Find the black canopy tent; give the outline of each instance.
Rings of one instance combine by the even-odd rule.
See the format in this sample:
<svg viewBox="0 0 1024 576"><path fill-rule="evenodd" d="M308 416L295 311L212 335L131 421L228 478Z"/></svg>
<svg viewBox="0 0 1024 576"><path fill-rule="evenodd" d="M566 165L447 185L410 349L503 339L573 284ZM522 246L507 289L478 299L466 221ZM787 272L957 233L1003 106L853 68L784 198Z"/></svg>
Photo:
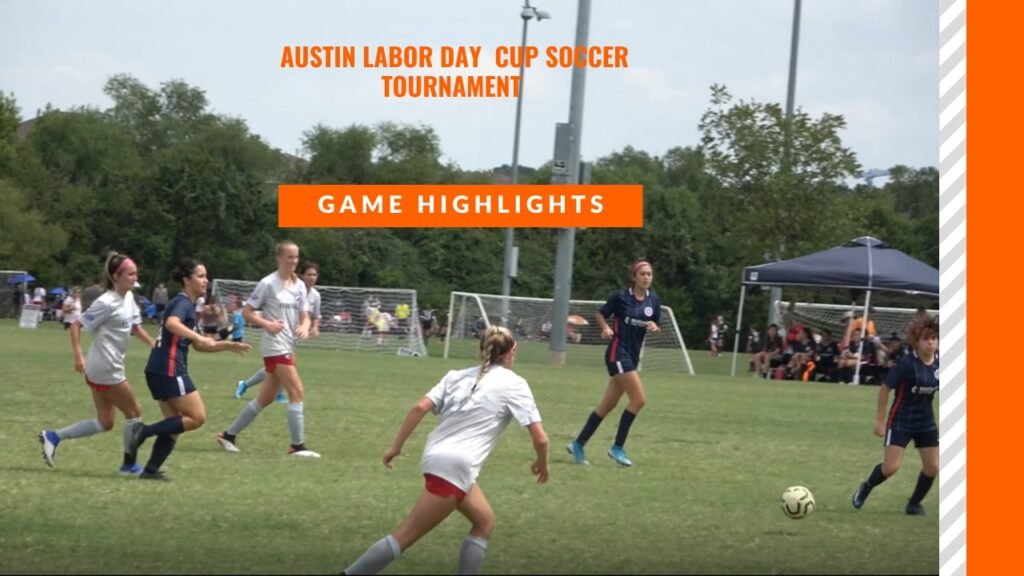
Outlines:
<svg viewBox="0 0 1024 576"><path fill-rule="evenodd" d="M878 290L900 292L906 294L938 297L939 293L939 271L872 237L864 236L827 250L787 260L746 267L744 270L739 304L731 374L735 376L746 286L794 286L864 290L866 294L864 306L865 316L870 305L871 292ZM867 323L861 325L861 352ZM859 383L859 364L854 379Z"/></svg>

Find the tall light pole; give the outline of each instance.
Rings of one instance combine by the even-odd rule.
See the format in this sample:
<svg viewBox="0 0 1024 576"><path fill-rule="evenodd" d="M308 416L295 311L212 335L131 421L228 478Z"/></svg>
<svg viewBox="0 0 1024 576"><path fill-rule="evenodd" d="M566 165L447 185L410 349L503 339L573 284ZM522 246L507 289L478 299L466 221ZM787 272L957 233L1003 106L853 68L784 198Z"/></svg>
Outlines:
<svg viewBox="0 0 1024 576"><path fill-rule="evenodd" d="M791 41L791 48L787 94L784 141L783 171L788 173L792 165L792 119L794 110L796 83L796 74L798 51L801 8L802 0L794 0L794 10ZM770 291L769 304L769 323L779 323L779 314L773 302L781 299L782 291L780 287L772 287Z"/></svg>
<svg viewBox="0 0 1024 576"><path fill-rule="evenodd" d="M549 338L549 364L561 365L565 363L566 328L571 290L575 235L575 228L558 229L556 256L555 282L551 316L552 328ZM586 68L574 66L572 70L569 119L568 183L576 183L580 182L580 163L583 111L586 74ZM589 44L589 27L591 11L591 0L578 0L578 6L575 41L574 46L586 48Z"/></svg>
<svg viewBox="0 0 1024 576"><path fill-rule="evenodd" d="M528 24L531 19L535 18L539 21L552 18L549 13L538 9L530 5L529 0L524 0L524 5L520 15L523 22L520 60L519 85L516 110L511 177L513 186L518 183L520 131L521 122L527 41ZM511 289L511 281L515 267L514 228L506 228L504 254L504 262L502 280L502 296L509 297ZM503 301L502 310L502 323L508 323L508 301L506 297Z"/></svg>

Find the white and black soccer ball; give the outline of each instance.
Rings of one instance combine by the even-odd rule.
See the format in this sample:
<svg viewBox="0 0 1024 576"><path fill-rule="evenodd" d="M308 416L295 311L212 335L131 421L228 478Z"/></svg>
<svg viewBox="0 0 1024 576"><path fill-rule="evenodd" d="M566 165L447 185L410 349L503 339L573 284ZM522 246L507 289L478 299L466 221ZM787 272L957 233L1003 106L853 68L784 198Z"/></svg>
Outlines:
<svg viewBox="0 0 1024 576"><path fill-rule="evenodd" d="M800 486L793 486L786 489L781 496L781 508L786 516L792 519L800 519L809 515L813 512L815 505L815 501L813 495L806 487Z"/></svg>

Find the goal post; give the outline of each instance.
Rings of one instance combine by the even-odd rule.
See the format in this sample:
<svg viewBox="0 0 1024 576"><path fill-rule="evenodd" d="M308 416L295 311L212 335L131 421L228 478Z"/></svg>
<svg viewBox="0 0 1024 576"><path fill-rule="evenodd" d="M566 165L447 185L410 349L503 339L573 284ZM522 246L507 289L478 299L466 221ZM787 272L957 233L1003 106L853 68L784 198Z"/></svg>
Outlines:
<svg viewBox="0 0 1024 576"><path fill-rule="evenodd" d="M520 343L517 356L522 361L541 363L547 362L553 300L549 298L506 296L455 291L451 292L445 334L444 357L476 360L479 356L479 334L491 325L504 325L514 333ZM668 306L661 306L660 332L647 333L641 354L639 370L646 371L685 372L693 376L694 372L684 340L673 312ZM567 363L571 365L601 365L607 343L601 339L601 331L594 317L605 301L587 300L570 300L567 333Z"/></svg>
<svg viewBox="0 0 1024 576"><path fill-rule="evenodd" d="M320 337L300 341L299 347L320 348L393 354L408 356L427 356L427 351L420 324L417 291L410 289L348 287L317 285L316 289L321 295ZM215 279L211 292L225 308L229 302L244 303L258 283L252 280ZM258 344L263 330L247 326L245 341Z"/></svg>
<svg viewBox="0 0 1024 576"><path fill-rule="evenodd" d="M16 276L21 276L28 273L23 270L0 270L0 318L13 318L17 316L17 312L21 307L23 303L21 299L21 290L25 287L25 283L20 283L10 284L10 280Z"/></svg>
<svg viewBox="0 0 1024 576"><path fill-rule="evenodd" d="M837 342L844 336L846 326L844 322L845 317L852 312L855 317L861 317L864 312L863 306L856 306L836 304L820 304L779 300L773 303L780 318L785 318L787 313L791 313L805 325L817 331L825 329L831 330ZM872 306L872 319L876 328L876 335L884 340L895 334L902 339L906 340L906 330L917 310L913 308L879 307ZM928 314L934 317L938 315L938 310L928 309ZM791 304L793 309L789 310Z"/></svg>

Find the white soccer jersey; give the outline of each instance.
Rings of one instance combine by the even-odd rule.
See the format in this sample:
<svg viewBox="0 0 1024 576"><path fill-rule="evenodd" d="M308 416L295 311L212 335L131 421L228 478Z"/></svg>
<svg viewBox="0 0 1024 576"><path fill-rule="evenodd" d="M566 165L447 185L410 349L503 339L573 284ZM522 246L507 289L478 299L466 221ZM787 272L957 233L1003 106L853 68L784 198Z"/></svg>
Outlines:
<svg viewBox="0 0 1024 576"><path fill-rule="evenodd" d="M293 353L297 337L296 333L300 324L301 312L308 310L305 284L296 277L288 286L275 272L261 279L245 304L261 311L264 319L272 321L277 320L283 321L285 327L275 335L264 330L261 339L261 353L263 357L269 357Z"/></svg>
<svg viewBox="0 0 1024 576"><path fill-rule="evenodd" d="M72 296L68 296L62 304L62 310L64 306L69 306L70 310L63 315L63 322L69 324L70 324L81 318L81 302L79 298L75 298Z"/></svg>
<svg viewBox="0 0 1024 576"><path fill-rule="evenodd" d="M310 320L317 320L321 319L321 294L314 288L310 288L308 292L308 311Z"/></svg>
<svg viewBox="0 0 1024 576"><path fill-rule="evenodd" d="M513 417L523 427L539 422L541 418L528 383L516 373L501 366L492 366L477 385L476 379L481 367L448 372L445 377L425 395L434 402L434 413L439 415L439 425L428 435L422 459L422 472L443 478L468 493L478 476L483 464L494 448L501 434Z"/></svg>
<svg viewBox="0 0 1024 576"><path fill-rule="evenodd" d="M79 320L84 330L93 334L93 340L85 360L85 373L89 381L96 384L112 385L125 381L124 358L128 343L134 325L140 325L142 321L140 311L132 292L128 291L123 297L113 290L108 290L93 302Z"/></svg>

